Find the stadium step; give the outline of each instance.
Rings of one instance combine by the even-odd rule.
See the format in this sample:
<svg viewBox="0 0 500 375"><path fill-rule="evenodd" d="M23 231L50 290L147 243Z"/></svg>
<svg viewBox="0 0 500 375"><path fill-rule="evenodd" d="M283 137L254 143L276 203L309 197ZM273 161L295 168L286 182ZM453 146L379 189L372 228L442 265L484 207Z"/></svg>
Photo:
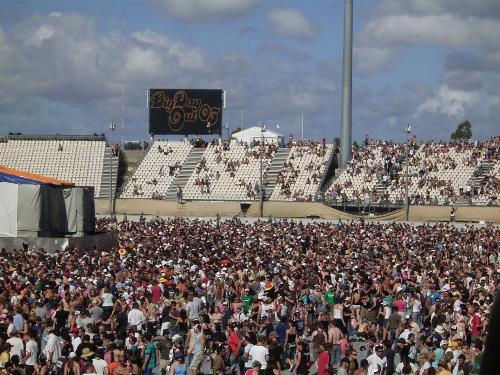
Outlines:
<svg viewBox="0 0 500 375"><path fill-rule="evenodd" d="M110 198L110 188L114 197L116 194L118 177L119 165L119 156L114 156L110 147L106 146L104 153L103 169L102 171L101 186L98 197L103 198Z"/></svg>
<svg viewBox="0 0 500 375"><path fill-rule="evenodd" d="M206 148L193 148L182 165L182 167L174 180L166 192L165 197L168 200L177 200L177 186L180 186L183 190L186 185L189 179L198 165L201 159L205 152Z"/></svg>
<svg viewBox="0 0 500 375"><path fill-rule="evenodd" d="M283 166L283 164L287 161L291 148L279 148L276 153L274 158L269 166L266 177L264 181L265 192L265 196L269 198L272 194L277 182L277 177Z"/></svg>
<svg viewBox="0 0 500 375"><path fill-rule="evenodd" d="M470 186L475 187L479 186L482 182L490 173L493 169L495 165L494 161L490 159L484 159L481 163L480 165L474 173L474 175L469 181Z"/></svg>

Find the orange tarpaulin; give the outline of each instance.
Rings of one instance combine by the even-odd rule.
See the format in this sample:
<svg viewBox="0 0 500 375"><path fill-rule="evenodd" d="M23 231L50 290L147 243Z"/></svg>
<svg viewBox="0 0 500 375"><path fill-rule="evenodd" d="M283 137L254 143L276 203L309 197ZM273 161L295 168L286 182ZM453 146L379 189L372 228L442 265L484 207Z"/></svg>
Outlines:
<svg viewBox="0 0 500 375"><path fill-rule="evenodd" d="M18 170L9 168L0 165L0 174L4 174L18 177L34 181L38 181L42 183L58 186L74 186L73 182L66 181L39 175Z"/></svg>

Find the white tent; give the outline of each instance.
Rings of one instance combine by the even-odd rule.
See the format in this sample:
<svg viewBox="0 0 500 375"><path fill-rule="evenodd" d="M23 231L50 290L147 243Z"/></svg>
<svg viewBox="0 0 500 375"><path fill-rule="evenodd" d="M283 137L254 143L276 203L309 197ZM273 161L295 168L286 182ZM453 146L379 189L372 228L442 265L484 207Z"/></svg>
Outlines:
<svg viewBox="0 0 500 375"><path fill-rule="evenodd" d="M280 134L269 130L262 132L260 127L254 126L236 133L233 133L231 137L239 142L245 142L250 143L254 140L256 141L260 141L263 135L265 143L269 143L280 144L284 141L284 137Z"/></svg>

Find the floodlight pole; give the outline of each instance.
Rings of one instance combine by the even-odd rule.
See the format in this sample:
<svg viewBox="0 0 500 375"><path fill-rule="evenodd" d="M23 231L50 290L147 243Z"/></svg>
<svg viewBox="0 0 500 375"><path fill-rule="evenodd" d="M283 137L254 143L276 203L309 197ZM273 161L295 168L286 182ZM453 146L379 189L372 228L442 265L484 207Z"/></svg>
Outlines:
<svg viewBox="0 0 500 375"><path fill-rule="evenodd" d="M340 167L343 169L352 157L352 72L352 51L353 41L352 37L353 31L353 0L345 0L344 5L344 29L343 52L342 92L341 121L341 150Z"/></svg>
<svg viewBox="0 0 500 375"><path fill-rule="evenodd" d="M409 168L408 163L409 165L409 140L411 129L409 124L406 129L407 139L406 137L405 152L405 195L404 212L404 216L406 223L409 219L409 174L408 172Z"/></svg>
<svg viewBox="0 0 500 375"><path fill-rule="evenodd" d="M260 152L260 178L259 197L259 211L260 217L263 217L263 161L264 141L264 125L261 129L261 133Z"/></svg>
<svg viewBox="0 0 500 375"><path fill-rule="evenodd" d="M110 174L109 195L109 211L112 216L114 212L113 197L112 190L113 192L113 165L112 167L113 159L113 151L111 147L110 160L110 165L109 170ZM114 120L111 125L111 130L112 132L116 129L115 125Z"/></svg>

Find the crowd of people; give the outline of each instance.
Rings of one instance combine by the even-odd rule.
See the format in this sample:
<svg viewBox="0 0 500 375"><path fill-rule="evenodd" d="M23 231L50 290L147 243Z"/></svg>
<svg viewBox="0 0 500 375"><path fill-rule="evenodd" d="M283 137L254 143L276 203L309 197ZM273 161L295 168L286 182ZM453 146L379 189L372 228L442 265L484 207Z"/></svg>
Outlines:
<svg viewBox="0 0 500 375"><path fill-rule="evenodd" d="M291 135L290 140L288 145L291 149L290 154L277 176L276 183L279 193L274 195L274 198L279 198L291 199L295 201L312 201L314 195L319 188L319 184L328 160L325 160L328 150L325 138L323 142L305 141L295 141ZM308 173L305 181L299 181L300 177L304 175L304 173Z"/></svg>
<svg viewBox="0 0 500 375"><path fill-rule="evenodd" d="M495 137L485 142L467 140L446 142L419 142L415 136L408 140L408 153L410 201L415 204L452 204L461 199L488 197L487 201L496 204L500 191L500 182L497 175L482 175L481 168L483 161L490 162L496 166L500 161L500 137ZM338 182L334 181L327 194L335 201L362 201L402 203L405 195L406 163L406 143L398 144L387 141L373 140L366 138L363 147L353 148L353 156L346 168L344 177ZM466 181L456 178L462 173L466 175Z"/></svg>
<svg viewBox="0 0 500 375"><path fill-rule="evenodd" d="M108 251L97 248L69 250L50 254L43 251L0 251L0 374L148 374L159 371L173 375L209 373L240 375L289 373L293 374L386 375L478 374L490 319L489 313L500 278L499 228L495 226L412 225L401 223L369 223L361 220L345 223L268 220L246 223L239 220L140 219L132 222L125 217L122 221L111 218L98 220L97 230L116 232L118 246Z"/></svg>

